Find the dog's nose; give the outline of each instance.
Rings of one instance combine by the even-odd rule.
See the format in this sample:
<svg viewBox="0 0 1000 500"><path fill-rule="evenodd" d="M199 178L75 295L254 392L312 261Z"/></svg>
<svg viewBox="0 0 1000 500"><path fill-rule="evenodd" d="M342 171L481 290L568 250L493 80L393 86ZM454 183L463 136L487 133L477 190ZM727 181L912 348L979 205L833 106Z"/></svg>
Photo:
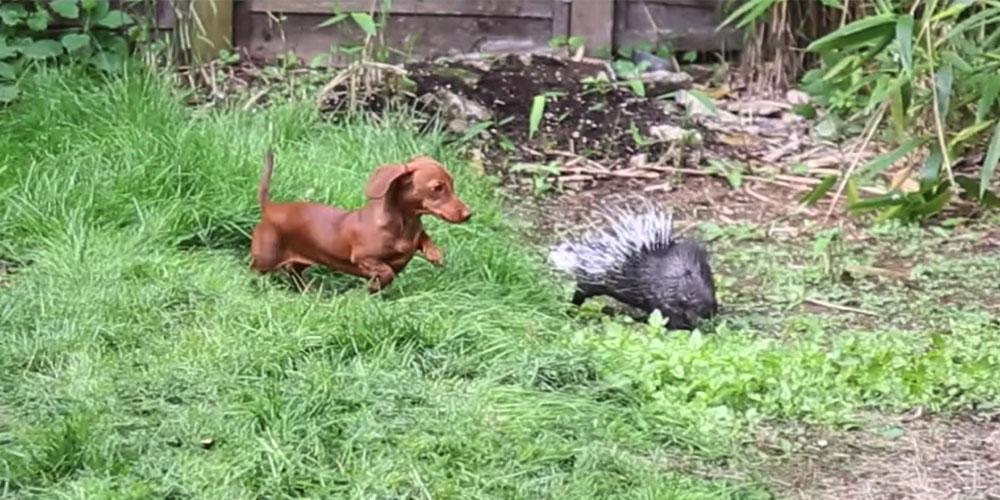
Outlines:
<svg viewBox="0 0 1000 500"><path fill-rule="evenodd" d="M462 214L461 212L462 220L463 222L467 221L470 219L472 215L471 211L467 209L463 209Z"/></svg>

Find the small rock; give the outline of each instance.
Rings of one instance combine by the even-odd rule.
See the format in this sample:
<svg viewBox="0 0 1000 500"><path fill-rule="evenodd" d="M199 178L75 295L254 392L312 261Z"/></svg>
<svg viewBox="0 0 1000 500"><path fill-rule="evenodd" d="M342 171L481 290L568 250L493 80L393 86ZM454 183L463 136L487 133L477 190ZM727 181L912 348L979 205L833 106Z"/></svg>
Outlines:
<svg viewBox="0 0 1000 500"><path fill-rule="evenodd" d="M489 109L475 101L461 96L447 89L439 89L433 94L442 110L449 119L449 121L458 120L468 122L486 121L492 118L492 114Z"/></svg>
<svg viewBox="0 0 1000 500"><path fill-rule="evenodd" d="M691 88L693 81L692 77L688 73L660 70L643 73L640 78L646 88L646 95L653 97L678 90L685 90Z"/></svg>
<svg viewBox="0 0 1000 500"><path fill-rule="evenodd" d="M210 449L214 446L215 442L213 438L211 437L203 437L199 442L200 446L204 449Z"/></svg>
<svg viewBox="0 0 1000 500"><path fill-rule="evenodd" d="M660 142L675 143L682 143L686 145L696 145L702 143L702 135L698 132L667 124L653 126L649 130L649 135L653 138Z"/></svg>
<svg viewBox="0 0 1000 500"><path fill-rule="evenodd" d="M803 105L807 104L811 102L810 96L806 93L799 90L793 89L789 89L786 93L785 97L788 102L793 105Z"/></svg>
<svg viewBox="0 0 1000 500"><path fill-rule="evenodd" d="M726 108L730 111L740 114L748 114L756 116L763 116L767 117L776 115L792 108L789 104L783 102L767 100L749 100L747 101L732 101L727 104Z"/></svg>
<svg viewBox="0 0 1000 500"><path fill-rule="evenodd" d="M633 51L633 62L638 65L644 62L648 64L647 71L667 71L671 66L667 60L647 52L635 50L637 51Z"/></svg>
<svg viewBox="0 0 1000 500"><path fill-rule="evenodd" d="M640 153L634 155L630 158L628 163L631 168L643 168L649 164L648 159L648 155L645 153Z"/></svg>

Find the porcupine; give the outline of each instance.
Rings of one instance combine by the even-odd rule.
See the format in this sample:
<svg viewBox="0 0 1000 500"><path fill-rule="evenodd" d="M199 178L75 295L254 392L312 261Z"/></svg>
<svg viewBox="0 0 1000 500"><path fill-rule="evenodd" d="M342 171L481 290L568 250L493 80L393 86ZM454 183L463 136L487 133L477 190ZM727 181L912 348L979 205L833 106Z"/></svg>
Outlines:
<svg viewBox="0 0 1000 500"><path fill-rule="evenodd" d="M554 268L569 274L575 279L576 287L572 301L577 307L592 296L608 296L643 312L640 318L646 317L656 310L668 321L668 329L691 329L701 320L716 315L718 308L713 275L705 246L694 240L673 238L673 215L648 205L644 211L632 211L625 209L604 209L599 212L609 222L606 226L557 244L550 249L549 259Z"/></svg>

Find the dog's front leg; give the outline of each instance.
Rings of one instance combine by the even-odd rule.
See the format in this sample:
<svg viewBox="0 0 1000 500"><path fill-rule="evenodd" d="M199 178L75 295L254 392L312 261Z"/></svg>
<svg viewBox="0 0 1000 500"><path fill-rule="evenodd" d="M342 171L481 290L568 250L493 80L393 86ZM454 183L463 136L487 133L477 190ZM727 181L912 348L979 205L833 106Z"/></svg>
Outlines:
<svg viewBox="0 0 1000 500"><path fill-rule="evenodd" d="M424 255L428 262L436 266L442 266L444 257L443 252L440 248L435 245L426 232L422 232L419 241L419 248Z"/></svg>
<svg viewBox="0 0 1000 500"><path fill-rule="evenodd" d="M387 264L375 258L365 258L357 260L356 264L363 274L369 278L368 288L370 293L375 293L387 287L395 279L396 275L395 271Z"/></svg>

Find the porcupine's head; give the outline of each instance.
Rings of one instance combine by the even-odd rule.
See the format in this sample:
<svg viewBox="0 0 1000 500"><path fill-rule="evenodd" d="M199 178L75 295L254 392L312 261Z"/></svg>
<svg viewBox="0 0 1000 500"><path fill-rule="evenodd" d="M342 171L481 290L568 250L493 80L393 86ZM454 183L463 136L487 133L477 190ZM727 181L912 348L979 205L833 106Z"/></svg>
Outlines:
<svg viewBox="0 0 1000 500"><path fill-rule="evenodd" d="M690 329L695 327L699 321L715 315L718 310L713 274L709 262L708 252L702 244L691 240L681 239L673 242L667 249L659 251L632 269L633 280L642 283L643 295L649 299L648 310L659 309L668 323L668 327L674 329Z"/></svg>

